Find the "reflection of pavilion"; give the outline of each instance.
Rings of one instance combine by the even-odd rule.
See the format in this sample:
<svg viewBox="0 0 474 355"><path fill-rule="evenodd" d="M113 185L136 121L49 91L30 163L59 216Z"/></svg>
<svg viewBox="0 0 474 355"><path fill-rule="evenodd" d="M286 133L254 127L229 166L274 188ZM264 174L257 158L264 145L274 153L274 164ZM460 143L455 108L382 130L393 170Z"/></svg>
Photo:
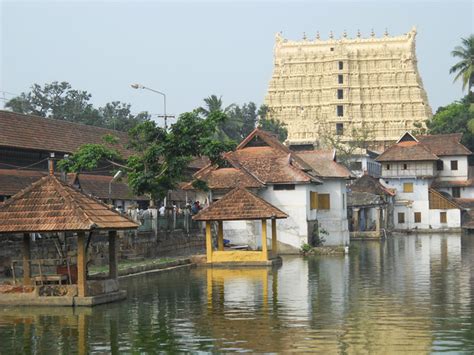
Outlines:
<svg viewBox="0 0 474 355"><path fill-rule="evenodd" d="M136 229L138 224L117 213L104 204L84 194L78 190L62 182L55 177L51 167L50 175L43 178L17 194L0 206L0 234L23 234L23 285L0 285L0 304L13 305L37 305L90 306L125 298L126 293L118 288L118 255L117 230ZM32 276L31 242L30 233L75 233L77 237L77 265L70 265L68 257L63 271L56 270L56 274L43 274L40 267L40 275ZM90 242L93 231L108 231L109 253L109 274L107 278L88 278L86 269L87 259L87 246ZM74 244L71 237L68 237L70 246ZM89 238L85 238L88 231Z"/></svg>
<svg viewBox="0 0 474 355"><path fill-rule="evenodd" d="M276 219L287 218L286 214L266 201L250 192L244 188L237 187L219 200L213 203L208 207L193 217L194 220L206 222L206 241L207 263L211 264L222 263L228 263L254 265L270 265L277 260L277 240ZM241 220L261 220L262 224L262 251L256 251L230 250L225 250L224 246L223 225L223 221L238 221ZM217 251L213 250L211 231L211 222L218 221ZM269 254L267 247L267 220L271 219L272 233L272 248Z"/></svg>

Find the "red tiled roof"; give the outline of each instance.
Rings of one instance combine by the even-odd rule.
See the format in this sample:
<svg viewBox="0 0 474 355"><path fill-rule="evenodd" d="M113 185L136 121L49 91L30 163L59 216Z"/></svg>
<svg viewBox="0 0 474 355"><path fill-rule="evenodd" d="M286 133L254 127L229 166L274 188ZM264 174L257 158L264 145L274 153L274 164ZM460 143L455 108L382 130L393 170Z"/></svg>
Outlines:
<svg viewBox="0 0 474 355"><path fill-rule="evenodd" d="M391 146L380 155L375 161L381 162L390 161L435 161L440 159L434 154L425 146L421 143L412 141L404 141Z"/></svg>
<svg viewBox="0 0 474 355"><path fill-rule="evenodd" d="M62 182L53 175L49 175L42 178L3 203L0 207L0 233L49 232L72 231L85 231L101 229L115 230L120 229L134 229L138 227L136 223L114 211L101 202Z"/></svg>
<svg viewBox="0 0 474 355"><path fill-rule="evenodd" d="M432 152L438 156L466 155L470 155L473 153L461 143L462 133L455 133L453 134L427 135L417 136L416 138Z"/></svg>
<svg viewBox="0 0 474 355"><path fill-rule="evenodd" d="M469 178L471 179L463 180L449 180L451 181L437 179L433 182L432 187L435 188L459 187L469 187L474 186L474 178Z"/></svg>
<svg viewBox="0 0 474 355"><path fill-rule="evenodd" d="M287 218L288 215L266 201L245 189L246 188L237 187L225 195L220 199L201 211L193 217L194 220L203 221L212 221L251 220L274 218Z"/></svg>
<svg viewBox="0 0 474 355"><path fill-rule="evenodd" d="M195 180L200 180L205 181L209 189L230 189L239 186L250 188L256 188L261 187L264 185L244 170L231 167L232 168L220 168L216 169L212 166L210 166L205 169L203 169L194 175ZM194 189L191 182L183 186L183 189L187 190Z"/></svg>
<svg viewBox="0 0 474 355"><path fill-rule="evenodd" d="M8 111L0 110L0 146L54 152L73 153L82 145L88 143L100 144L104 143L103 136L109 134L119 138L119 144L113 147L126 156L131 154L125 147L128 141L128 134L126 133L93 126L46 118L30 115L20 114Z"/></svg>
<svg viewBox="0 0 474 355"><path fill-rule="evenodd" d="M126 182L122 181L113 181L111 184L111 194L109 198L109 185L113 177L108 175L73 174L69 175L75 175L77 178L76 182L84 193L102 199L106 199L110 198L116 200L149 200L149 198L142 196L135 196L128 186ZM74 183L70 179L68 176L69 183Z"/></svg>
<svg viewBox="0 0 474 355"><path fill-rule="evenodd" d="M306 162L315 171L318 176L325 178L343 178L347 179L352 177L350 170L346 168L343 164L337 163L334 159L334 150L313 150L309 151L299 151L295 153Z"/></svg>
<svg viewBox="0 0 474 355"><path fill-rule="evenodd" d="M5 196L11 196L26 188L34 182L47 175L47 171L43 171L4 169L0 169L0 195ZM101 199L109 199L108 193L109 183L113 177L110 176L83 174L68 174L68 183L72 184L77 183L85 193ZM134 196L126 183L119 181L113 181L111 198L115 200L148 200L148 198L141 196Z"/></svg>
<svg viewBox="0 0 474 355"><path fill-rule="evenodd" d="M391 196L395 195L395 193L381 184L378 179L367 174L365 174L353 182L351 186L351 191L356 192L361 192L374 194L379 195L387 195Z"/></svg>
<svg viewBox="0 0 474 355"><path fill-rule="evenodd" d="M399 142L393 145L383 152L376 160L380 162L391 161L431 161L438 160L439 156L460 155L469 155L473 154L464 146L460 142L463 135L459 133L451 134L429 135L425 135L414 137L410 133L405 133L399 141ZM411 138L408 140L404 140L405 137Z"/></svg>

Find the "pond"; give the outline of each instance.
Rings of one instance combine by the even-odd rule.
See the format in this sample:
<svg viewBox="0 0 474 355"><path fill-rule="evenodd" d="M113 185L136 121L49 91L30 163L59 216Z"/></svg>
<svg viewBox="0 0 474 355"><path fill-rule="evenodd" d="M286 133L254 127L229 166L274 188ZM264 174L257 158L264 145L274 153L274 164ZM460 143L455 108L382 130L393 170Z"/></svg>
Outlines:
<svg viewBox="0 0 474 355"><path fill-rule="evenodd" d="M130 277L121 280L121 284L128 292L128 300L90 309L14 307L0 307L0 353L130 353L183 352L227 352L232 351L273 352L378 353L408 352L417 353L441 352L474 353L474 235L412 235L391 237L384 242L353 242L349 256L285 257L280 268L240 268L236 269L184 268L171 271Z"/></svg>

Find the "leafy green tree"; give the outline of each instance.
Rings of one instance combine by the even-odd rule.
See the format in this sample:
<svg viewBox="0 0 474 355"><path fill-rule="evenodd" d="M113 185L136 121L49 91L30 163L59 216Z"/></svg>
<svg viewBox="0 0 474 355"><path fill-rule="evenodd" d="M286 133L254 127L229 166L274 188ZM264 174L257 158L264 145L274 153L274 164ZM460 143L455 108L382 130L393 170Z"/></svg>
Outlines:
<svg viewBox="0 0 474 355"><path fill-rule="evenodd" d="M73 156L60 162L60 167L67 171L78 172L94 169L103 161L110 162L127 173L129 186L136 195L148 195L151 200L163 198L169 190L175 189L182 178L191 158L199 156L208 156L212 162L217 164L221 163L221 154L234 148L234 142L217 140L214 135L219 124L227 119L226 115L217 111L212 112L205 118L201 118L197 111L185 113L180 115L176 123L172 125L168 131L158 126L152 121L146 121L137 125L129 131L129 147L133 154L127 158L121 156L114 147L109 144L113 141L108 137L107 144L90 144L82 146Z"/></svg>
<svg viewBox="0 0 474 355"><path fill-rule="evenodd" d="M453 57L461 59L461 60L450 68L450 73L452 74L457 73L454 80L462 79L463 86L463 90L467 88L469 92L474 84L474 35L471 34L468 38L461 38L462 46L456 46L451 53Z"/></svg>
<svg viewBox="0 0 474 355"><path fill-rule="evenodd" d="M62 120L113 129L125 131L138 124L150 118L146 112L135 115L131 114L130 105L116 101L107 104L101 108L95 108L90 101L92 95L86 91L72 89L71 85L67 82L55 82L57 81L42 86L35 84L31 87L31 91L23 94L8 101L5 106L15 112Z"/></svg>
<svg viewBox="0 0 474 355"><path fill-rule="evenodd" d="M288 135L288 131L286 127L286 124L276 119L270 118L271 114L270 109L265 105L261 105L258 111L258 115L260 118L258 124L262 129L275 133L280 141L283 142L287 139Z"/></svg>
<svg viewBox="0 0 474 355"><path fill-rule="evenodd" d="M472 151L474 151L474 93L469 93L460 101L456 101L446 106L438 108L436 113L431 120L426 122L428 134L437 134L460 133L464 134L461 142Z"/></svg>

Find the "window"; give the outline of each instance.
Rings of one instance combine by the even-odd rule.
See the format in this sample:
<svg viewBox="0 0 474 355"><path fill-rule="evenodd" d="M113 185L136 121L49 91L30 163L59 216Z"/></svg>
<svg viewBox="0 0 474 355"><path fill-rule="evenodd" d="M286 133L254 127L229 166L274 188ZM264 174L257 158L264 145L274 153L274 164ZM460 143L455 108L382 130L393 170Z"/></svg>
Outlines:
<svg viewBox="0 0 474 355"><path fill-rule="evenodd" d="M407 164L403 164L402 170L407 170L407 166L408 168Z"/></svg>
<svg viewBox="0 0 474 355"><path fill-rule="evenodd" d="M362 170L362 162L351 162L350 165L350 169L353 170Z"/></svg>
<svg viewBox="0 0 474 355"><path fill-rule="evenodd" d="M456 160L451 160L451 170L458 170L458 161Z"/></svg>
<svg viewBox="0 0 474 355"><path fill-rule="evenodd" d="M318 194L318 209L321 210L329 210L330 208L330 194Z"/></svg>
<svg viewBox="0 0 474 355"><path fill-rule="evenodd" d="M403 183L403 192L406 193L412 193L413 191L413 183Z"/></svg>
<svg viewBox="0 0 474 355"><path fill-rule="evenodd" d="M440 212L440 223L447 223L447 212Z"/></svg>
<svg viewBox="0 0 474 355"><path fill-rule="evenodd" d="M343 99L343 91L342 89L338 89L337 92L337 98L339 99Z"/></svg>
<svg viewBox="0 0 474 355"><path fill-rule="evenodd" d="M338 64L339 70L343 70L343 65L345 64L341 61L339 61Z"/></svg>
<svg viewBox="0 0 474 355"><path fill-rule="evenodd" d="M310 191L310 209L313 210L318 208L318 193L313 191Z"/></svg>
<svg viewBox="0 0 474 355"><path fill-rule="evenodd" d="M334 47L330 47L330 51L334 51Z"/></svg>
<svg viewBox="0 0 474 355"><path fill-rule="evenodd" d="M414 215L414 222L417 223L421 223L421 212L415 212Z"/></svg>
<svg viewBox="0 0 474 355"><path fill-rule="evenodd" d="M295 190L295 185L293 184L279 184L277 185L273 185L273 190L277 191L280 190Z"/></svg>
<svg viewBox="0 0 474 355"><path fill-rule="evenodd" d="M336 135L343 135L343 123L336 123Z"/></svg>
<svg viewBox="0 0 474 355"><path fill-rule="evenodd" d="M460 198L461 196L461 191L460 187L452 187L452 197L456 198Z"/></svg>
<svg viewBox="0 0 474 355"><path fill-rule="evenodd" d="M405 223L405 214L403 212L399 212L398 215L398 223L401 224Z"/></svg>
<svg viewBox="0 0 474 355"><path fill-rule="evenodd" d="M342 105L338 105L337 108L337 116L339 117L343 117L343 107Z"/></svg>
<svg viewBox="0 0 474 355"><path fill-rule="evenodd" d="M339 84L343 84L343 75L339 74L338 77L338 82Z"/></svg>
<svg viewBox="0 0 474 355"><path fill-rule="evenodd" d="M444 164L442 160L438 160L436 164L437 164L437 170L440 171L444 170Z"/></svg>
<svg viewBox="0 0 474 355"><path fill-rule="evenodd" d="M386 170L390 170L390 164L386 164Z"/></svg>

